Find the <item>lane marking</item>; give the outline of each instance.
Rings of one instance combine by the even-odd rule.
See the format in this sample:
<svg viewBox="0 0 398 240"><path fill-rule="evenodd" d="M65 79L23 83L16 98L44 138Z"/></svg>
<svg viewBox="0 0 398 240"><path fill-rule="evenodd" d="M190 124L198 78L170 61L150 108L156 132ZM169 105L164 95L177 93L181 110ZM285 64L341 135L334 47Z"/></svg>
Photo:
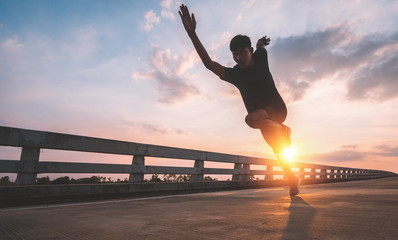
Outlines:
<svg viewBox="0 0 398 240"><path fill-rule="evenodd" d="M63 207L76 206L83 206L87 205L104 204L114 203L131 202L138 201L151 200L164 199L168 198L181 197L189 196L202 195L216 195L220 193L220 192L207 192L203 193L181 194L171 195L161 196L151 197L139 198L127 199L111 200L101 201L87 202L75 203L71 203L44 205L33 206L23 207L14 207L10 208L0 209L0 212L6 212L24 210L46 209L53 208ZM244 189L243 191L252 190L250 189ZM232 191L225 191L227 193Z"/></svg>

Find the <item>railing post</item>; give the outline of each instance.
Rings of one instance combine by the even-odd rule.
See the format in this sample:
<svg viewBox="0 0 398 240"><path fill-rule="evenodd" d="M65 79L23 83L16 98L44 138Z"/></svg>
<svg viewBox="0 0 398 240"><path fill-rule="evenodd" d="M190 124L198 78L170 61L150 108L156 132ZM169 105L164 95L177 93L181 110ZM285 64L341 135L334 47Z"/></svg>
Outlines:
<svg viewBox="0 0 398 240"><path fill-rule="evenodd" d="M232 179L233 180L250 180L250 164L235 163L234 167L235 171L237 168L239 171L239 173L237 174L233 174Z"/></svg>
<svg viewBox="0 0 398 240"><path fill-rule="evenodd" d="M142 182L144 181L145 165L145 157L140 155L134 155L132 163L132 172L129 177L129 182Z"/></svg>
<svg viewBox="0 0 398 240"><path fill-rule="evenodd" d="M352 178L356 178L358 174L358 172L355 168L352 172Z"/></svg>
<svg viewBox="0 0 398 240"><path fill-rule="evenodd" d="M316 168L311 168L311 171L310 174L311 172L310 179L316 179Z"/></svg>
<svg viewBox="0 0 398 240"><path fill-rule="evenodd" d="M194 167L194 171L195 169L196 174L192 174L190 181L203 181L204 177L204 174L202 173L204 168L204 161L202 160L195 160Z"/></svg>
<svg viewBox="0 0 398 240"><path fill-rule="evenodd" d="M234 165L234 169L237 170L238 168L239 172L242 167L242 164L240 163L235 163ZM240 173L236 174L233 174L232 179L233 180L240 180L239 177Z"/></svg>
<svg viewBox="0 0 398 240"><path fill-rule="evenodd" d="M303 181L305 178L305 168L304 167L300 167L299 172L299 179L300 177Z"/></svg>
<svg viewBox="0 0 398 240"><path fill-rule="evenodd" d="M17 174L16 183L18 185L24 185L35 184L36 182L38 169L38 165L40 152L40 148L35 148L23 147L22 150L20 160L22 164L22 167L21 171Z"/></svg>
<svg viewBox="0 0 398 240"><path fill-rule="evenodd" d="M269 164L267 166L266 172L267 171L266 175L265 176L265 180L268 181L273 181L273 165Z"/></svg>
<svg viewBox="0 0 398 240"><path fill-rule="evenodd" d="M250 180L250 164L243 164L243 169L245 172L246 173L241 175L241 179L239 180Z"/></svg>
<svg viewBox="0 0 398 240"><path fill-rule="evenodd" d="M320 174L320 179L326 179L327 177L327 170L325 169L321 169Z"/></svg>

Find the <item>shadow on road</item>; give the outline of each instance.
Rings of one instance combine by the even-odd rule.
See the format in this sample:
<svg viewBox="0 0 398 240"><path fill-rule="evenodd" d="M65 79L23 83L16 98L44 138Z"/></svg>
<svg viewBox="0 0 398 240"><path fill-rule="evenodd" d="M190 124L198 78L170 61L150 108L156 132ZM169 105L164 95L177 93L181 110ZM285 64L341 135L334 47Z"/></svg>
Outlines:
<svg viewBox="0 0 398 240"><path fill-rule="evenodd" d="M317 211L316 209L311 206L300 197L296 196L291 198L291 202L288 210L290 214L288 220L287 225L283 233L282 239L308 239L308 233L312 222Z"/></svg>

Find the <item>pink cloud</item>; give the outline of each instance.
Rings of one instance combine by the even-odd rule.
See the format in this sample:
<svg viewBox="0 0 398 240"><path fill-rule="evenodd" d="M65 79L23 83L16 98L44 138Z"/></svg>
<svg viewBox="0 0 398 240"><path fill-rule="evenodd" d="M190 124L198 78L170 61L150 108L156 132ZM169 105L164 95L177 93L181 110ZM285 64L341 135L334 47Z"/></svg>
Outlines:
<svg viewBox="0 0 398 240"><path fill-rule="evenodd" d="M152 29L154 25L160 23L160 17L156 16L156 14L153 10L149 10L151 11L146 12L143 19L142 20L138 22L139 28L144 31L148 32Z"/></svg>
<svg viewBox="0 0 398 240"><path fill-rule="evenodd" d="M169 49L163 50L156 45L152 45L152 52L150 62L152 69L148 71L134 72L132 75L133 80L146 79L154 79L157 83L159 97L158 101L167 104L172 104L186 99L192 96L199 95L201 94L199 88L194 85L189 83L189 77L184 73L188 70L191 69L198 60L196 53L192 52L188 54L179 55L173 55Z"/></svg>

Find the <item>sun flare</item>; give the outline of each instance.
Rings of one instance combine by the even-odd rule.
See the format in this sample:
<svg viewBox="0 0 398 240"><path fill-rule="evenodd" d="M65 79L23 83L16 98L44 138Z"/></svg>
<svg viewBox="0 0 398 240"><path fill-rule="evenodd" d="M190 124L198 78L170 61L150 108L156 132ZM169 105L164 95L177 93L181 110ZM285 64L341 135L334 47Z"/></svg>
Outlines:
<svg viewBox="0 0 398 240"><path fill-rule="evenodd" d="M296 157L296 152L294 147L292 146L288 147L290 148L285 149L285 151L283 153L284 158L289 161L294 161L295 155Z"/></svg>

